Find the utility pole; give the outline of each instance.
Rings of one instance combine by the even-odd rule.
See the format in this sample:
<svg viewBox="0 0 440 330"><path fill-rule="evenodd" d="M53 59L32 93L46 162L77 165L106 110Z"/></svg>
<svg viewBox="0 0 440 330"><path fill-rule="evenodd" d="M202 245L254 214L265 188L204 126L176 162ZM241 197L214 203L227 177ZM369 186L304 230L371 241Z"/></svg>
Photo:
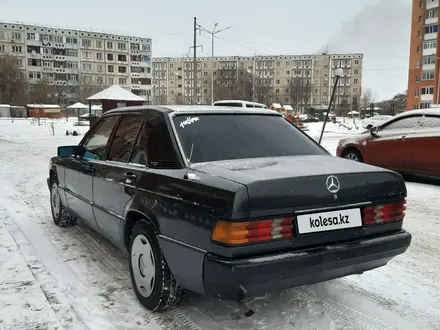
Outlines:
<svg viewBox="0 0 440 330"><path fill-rule="evenodd" d="M193 94L191 98L191 104L195 104L195 95L197 84L197 54L196 52L198 47L201 47L203 52L203 46L201 45L197 45L197 31L201 32L199 25L197 23L197 17L194 17L194 33L193 46L190 47L191 50L192 48L194 52L193 55L193 87L192 85L193 90Z"/></svg>
<svg viewBox="0 0 440 330"><path fill-rule="evenodd" d="M197 47L197 28L198 30L197 23L197 17L194 17L194 27L193 52L194 50L193 57L193 93L192 102L191 102L194 106L195 102L195 95L197 83L197 53L196 55Z"/></svg>
<svg viewBox="0 0 440 330"><path fill-rule="evenodd" d="M217 34L226 30L230 29L232 27L228 27L218 30L216 30L218 25L218 22L216 22L212 31L208 30L200 25L198 25L199 28L208 33L211 34L211 44L212 42L211 56L212 64L214 61L214 42L216 34ZM211 102L213 105L214 99L214 72L212 72L211 75Z"/></svg>

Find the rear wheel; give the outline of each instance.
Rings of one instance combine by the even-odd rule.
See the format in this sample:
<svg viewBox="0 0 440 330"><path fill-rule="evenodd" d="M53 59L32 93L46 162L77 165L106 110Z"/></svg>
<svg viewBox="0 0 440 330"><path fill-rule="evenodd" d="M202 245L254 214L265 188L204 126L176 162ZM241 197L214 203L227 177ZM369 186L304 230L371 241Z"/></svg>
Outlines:
<svg viewBox="0 0 440 330"><path fill-rule="evenodd" d="M75 224L77 219L68 213L65 207L62 205L60 197L58 184L55 178L53 176L51 180L51 185L50 200L52 217L55 224L60 227L66 227L71 226Z"/></svg>
<svg viewBox="0 0 440 330"><path fill-rule="evenodd" d="M136 295L141 304L148 309L154 311L165 311L177 305L183 296L183 289L177 282L170 270L158 243L157 236L152 226L146 220L141 220L134 225L130 240L130 254L129 263L132 283Z"/></svg>
<svg viewBox="0 0 440 330"><path fill-rule="evenodd" d="M369 130L374 126L370 124L366 127L368 130Z"/></svg>
<svg viewBox="0 0 440 330"><path fill-rule="evenodd" d="M363 162L363 159L361 154L358 150L354 149L348 149L343 152L341 157L344 158L354 161L361 162Z"/></svg>

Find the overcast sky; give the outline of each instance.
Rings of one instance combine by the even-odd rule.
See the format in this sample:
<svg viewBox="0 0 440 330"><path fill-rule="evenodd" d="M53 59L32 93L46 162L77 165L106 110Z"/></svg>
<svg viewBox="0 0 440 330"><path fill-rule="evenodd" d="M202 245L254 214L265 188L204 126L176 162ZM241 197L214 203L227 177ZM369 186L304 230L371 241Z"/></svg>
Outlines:
<svg viewBox="0 0 440 330"><path fill-rule="evenodd" d="M153 39L153 56L183 56L188 54L192 41L193 16L198 16L199 24L211 30L217 21L220 28L231 26L229 30L222 32L215 41L215 55L240 55L269 54L278 55L315 53L323 50L328 46L329 52L357 52L365 54L363 87L372 88L378 99L387 98L398 92L404 92L407 87L411 8L411 0L317 0L313 1L291 0L252 1L248 0L164 0L156 1L84 0L0 0L0 20L86 29L150 37ZM199 38L199 44L203 45L203 49L198 50L200 55L210 56L211 48L210 35L202 34Z"/></svg>

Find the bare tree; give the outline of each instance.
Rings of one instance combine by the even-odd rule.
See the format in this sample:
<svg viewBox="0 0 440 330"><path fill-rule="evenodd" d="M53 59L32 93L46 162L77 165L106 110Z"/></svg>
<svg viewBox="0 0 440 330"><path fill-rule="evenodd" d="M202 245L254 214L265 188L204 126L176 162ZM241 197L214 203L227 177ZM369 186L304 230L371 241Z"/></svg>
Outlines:
<svg viewBox="0 0 440 330"><path fill-rule="evenodd" d="M265 78L257 78L253 80L253 99L255 102L262 103L268 105L272 104L274 100L273 86L271 85L272 81L272 78L267 79Z"/></svg>
<svg viewBox="0 0 440 330"><path fill-rule="evenodd" d="M17 65L15 57L9 55L5 55L0 57L0 103L15 105L22 105L26 102L27 86L27 79L23 70L20 69Z"/></svg>
<svg viewBox="0 0 440 330"><path fill-rule="evenodd" d="M292 101L292 105L295 110L299 110L304 107L308 107L310 104L310 98L312 91L312 87L310 78L297 77L290 80L288 90L288 95Z"/></svg>
<svg viewBox="0 0 440 330"><path fill-rule="evenodd" d="M352 111L359 111L359 98L357 96L353 96L355 97L352 97L352 101L351 106Z"/></svg>
<svg viewBox="0 0 440 330"><path fill-rule="evenodd" d="M36 84L31 84L29 90L29 95L28 100L32 103L53 104L57 104L57 93L56 86L50 85L48 80L43 78L39 80Z"/></svg>
<svg viewBox="0 0 440 330"><path fill-rule="evenodd" d="M227 72L224 70L218 70L214 82L214 101L221 100L230 99L251 100L252 96L252 76L245 70L235 70Z"/></svg>
<svg viewBox="0 0 440 330"><path fill-rule="evenodd" d="M370 88L365 88L361 97L361 102L364 109L365 110L367 110L370 104L374 102L375 100L375 98L373 92Z"/></svg>

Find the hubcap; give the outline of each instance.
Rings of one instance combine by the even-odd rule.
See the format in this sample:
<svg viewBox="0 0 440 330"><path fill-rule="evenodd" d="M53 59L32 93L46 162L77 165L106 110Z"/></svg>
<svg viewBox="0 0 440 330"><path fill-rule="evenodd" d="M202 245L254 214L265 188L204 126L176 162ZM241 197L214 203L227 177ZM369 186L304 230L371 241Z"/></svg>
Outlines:
<svg viewBox="0 0 440 330"><path fill-rule="evenodd" d="M131 255L131 262L136 286L139 292L145 297L149 297L153 290L155 282L155 265L153 253L151 246L148 240L145 235L138 235L135 239L132 246Z"/></svg>
<svg viewBox="0 0 440 330"><path fill-rule="evenodd" d="M349 159L355 161L359 161L359 159L357 155L353 153L349 153L344 157L347 159Z"/></svg>
<svg viewBox="0 0 440 330"><path fill-rule="evenodd" d="M51 191L51 197L52 211L53 217L57 219L59 217L60 213L60 198L57 184L55 183L53 183Z"/></svg>

